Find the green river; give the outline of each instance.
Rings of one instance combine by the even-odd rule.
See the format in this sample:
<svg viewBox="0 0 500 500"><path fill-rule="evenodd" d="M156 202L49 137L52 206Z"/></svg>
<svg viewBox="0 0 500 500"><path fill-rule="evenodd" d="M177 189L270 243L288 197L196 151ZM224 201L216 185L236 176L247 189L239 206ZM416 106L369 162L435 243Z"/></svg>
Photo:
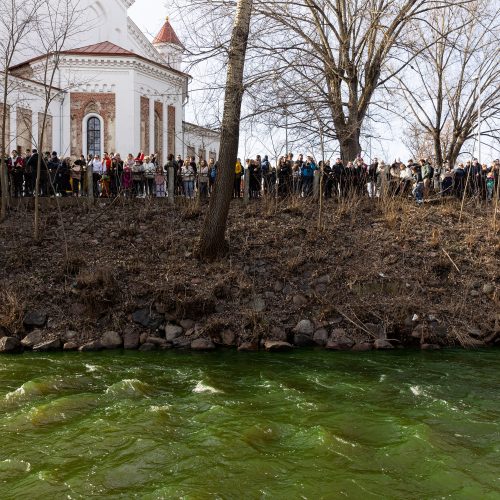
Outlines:
<svg viewBox="0 0 500 500"><path fill-rule="evenodd" d="M500 352L496 350L475 351L338 353L302 350L287 354L248 353L124 352L6 356L0 357L0 499L88 498L279 499L393 498L410 499L500 499Z"/></svg>

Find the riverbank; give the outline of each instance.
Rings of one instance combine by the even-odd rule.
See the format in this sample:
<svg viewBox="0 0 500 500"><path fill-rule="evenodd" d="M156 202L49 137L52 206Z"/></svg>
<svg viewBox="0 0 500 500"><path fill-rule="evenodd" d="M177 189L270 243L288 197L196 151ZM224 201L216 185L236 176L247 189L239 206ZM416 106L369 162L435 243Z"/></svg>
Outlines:
<svg viewBox="0 0 500 500"><path fill-rule="evenodd" d="M497 345L500 341L498 292L500 283L500 241L493 229L491 207L466 205L461 218L459 201L448 200L417 207L409 200L393 199L379 201L358 198L325 203L320 230L317 204L308 200L259 200L244 208L239 199L232 202L229 228L230 253L222 262L202 263L193 254L206 207L192 204L169 208L164 200L139 200L99 201L89 213L83 199L68 199L44 201L42 241L36 244L31 237L33 209L24 199L0 228L0 337L0 350L16 352L29 349L40 351L67 349L87 351L114 348L150 350L178 348L210 351L220 346L249 350L283 350L314 345L332 350L362 350L413 347L432 349L448 346L479 347Z"/></svg>

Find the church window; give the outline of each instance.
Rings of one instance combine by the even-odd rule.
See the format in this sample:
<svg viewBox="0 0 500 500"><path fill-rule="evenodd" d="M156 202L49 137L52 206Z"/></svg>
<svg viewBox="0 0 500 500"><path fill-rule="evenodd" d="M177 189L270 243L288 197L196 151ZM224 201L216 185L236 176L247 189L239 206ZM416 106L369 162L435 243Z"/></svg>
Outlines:
<svg viewBox="0 0 500 500"><path fill-rule="evenodd" d="M102 152L101 135L101 120L97 117L90 117L87 122L87 154L93 156L97 155L101 156Z"/></svg>

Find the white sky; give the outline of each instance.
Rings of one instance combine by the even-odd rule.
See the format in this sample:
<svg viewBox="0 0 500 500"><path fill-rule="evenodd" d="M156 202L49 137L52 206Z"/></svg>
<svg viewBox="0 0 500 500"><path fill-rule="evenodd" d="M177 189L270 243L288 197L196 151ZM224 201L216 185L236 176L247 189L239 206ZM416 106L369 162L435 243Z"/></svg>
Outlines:
<svg viewBox="0 0 500 500"><path fill-rule="evenodd" d="M174 8L170 13L164 0L136 0L134 5L129 10L129 15L143 32L151 38L155 36L161 28L168 15L174 29L181 40L183 39L179 23L176 26ZM409 153L402 141L402 124L395 121L392 130L386 127L374 131L374 136L388 138L384 140L371 139L371 156L391 162L396 158L406 161L409 157ZM259 154L269 154L263 148L264 137L250 137L243 134L240 145L240 157L250 157ZM482 162L488 162L494 158L498 158L500 153L483 144L482 153ZM186 117L187 121L195 121L193 111L188 107ZM364 152L365 160L370 157L370 151ZM495 147L499 148L498 140Z"/></svg>

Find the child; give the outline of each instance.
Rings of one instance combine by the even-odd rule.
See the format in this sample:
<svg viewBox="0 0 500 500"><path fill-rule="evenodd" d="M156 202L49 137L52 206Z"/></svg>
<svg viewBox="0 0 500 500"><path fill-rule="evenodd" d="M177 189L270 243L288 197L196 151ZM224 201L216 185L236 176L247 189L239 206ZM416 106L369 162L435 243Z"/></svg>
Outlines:
<svg viewBox="0 0 500 500"><path fill-rule="evenodd" d="M495 182L495 178L493 169L487 173L486 178L487 201L492 201L493 199L493 194Z"/></svg>
<svg viewBox="0 0 500 500"><path fill-rule="evenodd" d="M156 197L165 197L165 177L161 167L157 167L156 170L155 178L154 178L156 190Z"/></svg>

